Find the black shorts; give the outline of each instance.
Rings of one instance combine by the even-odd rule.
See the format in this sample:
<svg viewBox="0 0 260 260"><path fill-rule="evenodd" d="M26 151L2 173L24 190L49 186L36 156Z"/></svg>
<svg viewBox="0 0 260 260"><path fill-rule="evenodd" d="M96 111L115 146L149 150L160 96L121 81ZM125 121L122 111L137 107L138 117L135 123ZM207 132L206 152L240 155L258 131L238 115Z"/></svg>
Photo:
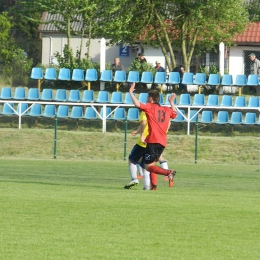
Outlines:
<svg viewBox="0 0 260 260"><path fill-rule="evenodd" d="M165 147L158 143L148 143L146 147L145 156L145 164L150 164L159 160L159 158L163 152L163 151Z"/></svg>
<svg viewBox="0 0 260 260"><path fill-rule="evenodd" d="M131 163L136 164L141 164L139 165L143 168L145 168L144 161L144 157L146 149L145 147L142 147L137 144L133 147L133 148L131 152L130 151L129 159Z"/></svg>

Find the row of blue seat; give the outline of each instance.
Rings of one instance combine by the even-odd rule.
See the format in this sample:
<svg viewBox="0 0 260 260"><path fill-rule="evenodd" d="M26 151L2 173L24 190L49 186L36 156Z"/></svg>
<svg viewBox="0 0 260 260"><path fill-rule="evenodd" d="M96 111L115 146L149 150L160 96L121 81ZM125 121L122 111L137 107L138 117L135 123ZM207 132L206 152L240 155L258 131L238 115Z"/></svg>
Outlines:
<svg viewBox="0 0 260 260"><path fill-rule="evenodd" d="M196 85L203 86L201 85L215 86L219 85L226 86L232 86L232 85L240 87L248 85L252 86L259 85L258 75L249 75L248 77L245 75L237 75L234 81L233 76L229 74L224 74L221 78L219 74L210 74L208 80L205 73L196 73L196 74L189 72L184 73L181 80L179 72L169 72L169 75L165 72L156 72L155 76L153 76L152 72L146 71L142 73L140 79L140 73L137 71L129 71L128 74L124 71L116 71L114 75L112 70L102 70L99 80L106 82L112 82L112 81L121 83L124 82L139 82L149 84L153 83L158 84L170 84L174 85L180 83L188 85ZM67 68L60 68L58 75L56 69L52 67L46 69L45 73L43 73L43 69L39 67L33 67L31 73L31 78L39 80L41 79L52 80L60 80L85 81L90 82L98 80L98 73L96 69L92 68L86 70L86 72L82 69L73 69L71 74L71 70Z"/></svg>
<svg viewBox="0 0 260 260"><path fill-rule="evenodd" d="M198 110L190 110L190 122L194 124L197 120L199 123L210 124L208 123L225 124L233 124L231 125L240 124L246 124L250 125L259 124L260 126L260 116L258 120L257 119L257 113L253 112L246 112L244 118L241 111L233 111L229 117L229 111L218 111L217 116L215 121L214 122L213 116L213 112L209 110L203 110L201 114L201 117L199 119L199 115ZM178 113L177 117L173 120L171 121L176 122L186 122L184 116L188 116L185 114L185 110L181 110Z"/></svg>
<svg viewBox="0 0 260 260"><path fill-rule="evenodd" d="M115 103L133 104L132 100L128 92L125 95L123 99L123 92L112 92L110 99L108 91L99 91L98 94L97 99L94 98L94 90L84 90L81 98L81 90L70 90L68 96L66 89L57 89L55 96L52 89L43 89L41 97L38 88L30 88L27 96L25 88L21 87L16 87L13 97L11 87L3 87L1 91L0 99L9 100L9 99L20 100L33 100L52 101L65 102L63 101L74 102L82 102ZM192 99L190 94L181 94L178 101L176 97L175 104L179 105L210 106L224 106L231 107L229 106L240 107L259 107L259 97L253 96L249 97L248 104L245 96L236 96L234 104L233 105L233 100L231 95L223 95L219 104L219 95L210 94L207 99L207 102L204 94L195 94L193 100ZM165 105L169 105L168 97L172 94L168 94L166 95L160 94L160 103ZM145 103L148 97L148 93L140 93L138 97L139 101Z"/></svg>

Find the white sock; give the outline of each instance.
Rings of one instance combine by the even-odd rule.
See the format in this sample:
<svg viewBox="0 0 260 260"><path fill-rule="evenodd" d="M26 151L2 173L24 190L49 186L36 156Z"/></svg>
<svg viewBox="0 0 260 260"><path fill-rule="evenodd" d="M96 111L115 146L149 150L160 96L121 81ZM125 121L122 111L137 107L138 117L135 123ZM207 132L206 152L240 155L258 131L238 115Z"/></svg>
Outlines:
<svg viewBox="0 0 260 260"><path fill-rule="evenodd" d="M148 189L149 191L150 187L150 172L144 169L142 169L143 171L142 170L143 174L143 181L144 189L146 190Z"/></svg>
<svg viewBox="0 0 260 260"><path fill-rule="evenodd" d="M131 180L134 181L132 180L139 182L137 178L137 166L134 164L130 162L129 165L129 169Z"/></svg>
<svg viewBox="0 0 260 260"><path fill-rule="evenodd" d="M138 169L140 175L143 176L143 168L138 164L136 165Z"/></svg>
<svg viewBox="0 0 260 260"><path fill-rule="evenodd" d="M168 169L166 170L170 169L168 168L168 164L167 161L164 161L160 162L160 167L164 169Z"/></svg>

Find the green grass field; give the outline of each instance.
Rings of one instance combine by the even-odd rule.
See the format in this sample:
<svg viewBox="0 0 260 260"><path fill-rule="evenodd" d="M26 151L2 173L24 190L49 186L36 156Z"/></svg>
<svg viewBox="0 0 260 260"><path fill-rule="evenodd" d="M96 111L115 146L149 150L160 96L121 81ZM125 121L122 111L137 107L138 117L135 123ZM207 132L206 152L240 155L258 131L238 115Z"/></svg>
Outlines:
<svg viewBox="0 0 260 260"><path fill-rule="evenodd" d="M175 186L168 189L168 183L160 176L158 191L142 191L142 183L131 190L122 189L129 179L126 161L92 161L14 159L1 159L0 161L0 205L1 209L0 244L0 258L5 260L14 259L121 259L195 259L199 260L220 259L252 260L259 259L260 229L259 221L260 207L259 201L260 177L258 165L179 164L173 165L177 171Z"/></svg>

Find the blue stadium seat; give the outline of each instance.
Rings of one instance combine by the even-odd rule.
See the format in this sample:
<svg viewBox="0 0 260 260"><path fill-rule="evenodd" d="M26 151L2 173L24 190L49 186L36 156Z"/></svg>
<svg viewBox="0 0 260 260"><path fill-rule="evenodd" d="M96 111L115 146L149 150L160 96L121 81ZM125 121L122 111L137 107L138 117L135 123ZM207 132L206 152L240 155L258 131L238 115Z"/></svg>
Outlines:
<svg viewBox="0 0 260 260"><path fill-rule="evenodd" d="M48 104L44 107L44 111L42 115L44 117L54 117L56 113L56 110L55 105L49 104Z"/></svg>
<svg viewBox="0 0 260 260"><path fill-rule="evenodd" d="M166 72L157 72L155 73L154 82L152 83L159 84L165 84L167 82L166 79Z"/></svg>
<svg viewBox="0 0 260 260"><path fill-rule="evenodd" d="M251 97L249 98L248 107L254 107L258 108L259 106L259 97Z"/></svg>
<svg viewBox="0 0 260 260"><path fill-rule="evenodd" d="M115 82L121 83L126 82L126 72L122 70L120 71L115 71L115 74L113 80Z"/></svg>
<svg viewBox="0 0 260 260"><path fill-rule="evenodd" d="M121 107L120 107L116 109L113 115L113 119L116 120L124 120L126 115L125 108Z"/></svg>
<svg viewBox="0 0 260 260"><path fill-rule="evenodd" d="M210 74L209 77L207 84L209 86L216 86L220 85L220 76L217 74Z"/></svg>
<svg viewBox="0 0 260 260"><path fill-rule="evenodd" d="M138 71L129 71L127 79L127 82L131 83L135 82L139 82L140 80L140 75Z"/></svg>
<svg viewBox="0 0 260 260"><path fill-rule="evenodd" d="M30 88L28 92L27 99L30 100L38 100L39 98L39 92L38 88Z"/></svg>
<svg viewBox="0 0 260 260"><path fill-rule="evenodd" d="M180 73L178 72L171 72L169 73L168 82L166 83L173 85L178 85L180 82Z"/></svg>
<svg viewBox="0 0 260 260"><path fill-rule="evenodd" d="M77 69L73 69L72 74L71 80L72 79L74 81L84 81L84 73L83 69L75 68Z"/></svg>
<svg viewBox="0 0 260 260"><path fill-rule="evenodd" d="M130 121L139 121L139 109L135 107L133 109L132 107L128 109L127 116L127 120Z"/></svg>
<svg viewBox="0 0 260 260"><path fill-rule="evenodd" d="M53 93L52 89L43 89L42 92L41 98L39 99L46 101L52 101L53 99Z"/></svg>
<svg viewBox="0 0 260 260"><path fill-rule="evenodd" d="M243 124L251 125L256 124L256 113L252 112L247 112L245 115L244 121Z"/></svg>
<svg viewBox="0 0 260 260"><path fill-rule="evenodd" d="M106 119L111 119L112 117L111 111L112 113L112 111L110 107L106 107L106 114L105 112ZM103 107L101 107L100 114L102 120L103 117Z"/></svg>
<svg viewBox="0 0 260 260"><path fill-rule="evenodd" d="M140 82L142 83L149 84L153 83L153 77L152 72L148 71L146 71L142 72L142 73Z"/></svg>
<svg viewBox="0 0 260 260"><path fill-rule="evenodd" d="M80 100L80 91L77 89L73 89L75 90L70 90L69 93L68 101L71 102L79 102Z"/></svg>
<svg viewBox="0 0 260 260"><path fill-rule="evenodd" d="M38 117L42 116L42 105L40 104L33 104L32 107L31 107L29 112L28 115L34 117Z"/></svg>
<svg viewBox="0 0 260 260"><path fill-rule="evenodd" d="M184 72L183 76L182 81L181 83L187 85L191 85L193 84L193 80L194 74L190 72Z"/></svg>
<svg viewBox="0 0 260 260"><path fill-rule="evenodd" d="M206 74L204 73L196 73L195 76L193 83L193 84L201 86L206 84Z"/></svg>
<svg viewBox="0 0 260 260"><path fill-rule="evenodd" d="M172 93L168 93L165 98L165 100L163 104L166 105L170 105L169 100L168 98L170 98L168 97L172 95ZM176 97L174 101L174 103L176 106L178 102L177 101L177 94Z"/></svg>
<svg viewBox="0 0 260 260"><path fill-rule="evenodd" d="M180 96L179 105L191 105L191 103L190 94L181 94Z"/></svg>
<svg viewBox="0 0 260 260"><path fill-rule="evenodd" d="M73 119L81 119L83 115L83 108L80 106L73 106L71 111L70 118Z"/></svg>
<svg viewBox="0 0 260 260"><path fill-rule="evenodd" d="M32 68L32 69L30 78L33 79L40 80L38 79L43 79L43 72L42 68L38 67L36 67Z"/></svg>
<svg viewBox="0 0 260 260"><path fill-rule="evenodd" d="M248 77L248 79L246 85L251 86L258 86L259 84L259 82L258 75L254 74L250 74Z"/></svg>
<svg viewBox="0 0 260 260"><path fill-rule="evenodd" d="M26 97L25 88L23 87L16 87L15 90L14 94L13 99L19 100L23 100L27 98Z"/></svg>
<svg viewBox="0 0 260 260"><path fill-rule="evenodd" d="M92 90L85 90L83 91L83 95L81 101L82 102L84 102L89 103L94 102L94 91Z"/></svg>
<svg viewBox="0 0 260 260"><path fill-rule="evenodd" d="M57 73L55 68L51 67L48 68L47 67L44 75L44 79L47 80L56 80L57 78Z"/></svg>
<svg viewBox="0 0 260 260"><path fill-rule="evenodd" d="M57 101L62 102L67 100L67 94L66 89L57 89L56 94L54 100Z"/></svg>
<svg viewBox="0 0 260 260"><path fill-rule="evenodd" d="M58 79L59 80L69 81L71 77L71 73L69 68L60 68L59 72Z"/></svg>
<svg viewBox="0 0 260 260"><path fill-rule="evenodd" d="M18 103L17 108L16 110L18 114L24 115L28 115L28 104L26 103ZM20 110L21 108L21 112Z"/></svg>
<svg viewBox="0 0 260 260"><path fill-rule="evenodd" d="M118 103L116 104L121 103L123 102L122 92L112 92L111 99L110 98L110 103Z"/></svg>
<svg viewBox="0 0 260 260"><path fill-rule="evenodd" d="M232 86L233 84L233 79L232 75L228 74L224 74L221 81L221 85L224 86Z"/></svg>
<svg viewBox="0 0 260 260"><path fill-rule="evenodd" d="M246 85L247 84L247 80L246 75L237 75L236 77L235 84L233 85L240 87L242 87Z"/></svg>
<svg viewBox="0 0 260 260"><path fill-rule="evenodd" d="M86 70L85 81L90 82L97 81L98 79L98 74L96 69L94 68L90 68Z"/></svg>
<svg viewBox="0 0 260 260"><path fill-rule="evenodd" d="M96 101L96 102L101 103L105 103L109 102L109 95L108 91L100 90L98 93L98 95Z"/></svg>
<svg viewBox="0 0 260 260"><path fill-rule="evenodd" d="M86 119L97 119L97 115L96 112L93 107L87 107L83 118Z"/></svg>
<svg viewBox="0 0 260 260"><path fill-rule="evenodd" d="M14 109L14 104L12 103L4 103L3 108L3 112L2 110L1 114L6 115L14 115L15 113L13 109Z"/></svg>
<svg viewBox="0 0 260 260"><path fill-rule="evenodd" d="M162 93L160 93L159 105L160 104L164 104L164 97Z"/></svg>
<svg viewBox="0 0 260 260"><path fill-rule="evenodd" d="M12 99L12 88L10 87L3 87L1 90L1 96L0 98L5 100L10 99Z"/></svg>
<svg viewBox="0 0 260 260"><path fill-rule="evenodd" d="M133 104L132 98L131 97L128 91L127 93L126 91L123 103L126 104Z"/></svg>
<svg viewBox="0 0 260 260"><path fill-rule="evenodd" d="M228 107L232 106L232 96L230 95L223 95L222 98L220 106L224 106Z"/></svg>
<svg viewBox="0 0 260 260"><path fill-rule="evenodd" d="M69 110L69 106L67 105L59 105L57 111L57 117L60 118L67 118L69 113L68 114Z"/></svg>
<svg viewBox="0 0 260 260"><path fill-rule="evenodd" d="M215 123L218 124L224 124L228 123L229 119L229 116L227 111L219 111L217 115L217 118Z"/></svg>
<svg viewBox="0 0 260 260"><path fill-rule="evenodd" d="M246 105L246 100L245 96L237 96L235 100L234 108L235 107L245 107Z"/></svg>
<svg viewBox="0 0 260 260"><path fill-rule="evenodd" d="M212 111L208 111L204 110L202 112L201 118L199 122L202 123L206 124L208 123L212 123L213 117Z"/></svg>
<svg viewBox="0 0 260 260"><path fill-rule="evenodd" d="M103 70L101 73L100 81L107 82L111 82L113 78L112 74L112 70Z"/></svg>
<svg viewBox="0 0 260 260"><path fill-rule="evenodd" d="M189 118L191 123L193 123L197 121L198 119L198 110L192 110L191 108L190 113L190 117Z"/></svg>
<svg viewBox="0 0 260 260"><path fill-rule="evenodd" d="M204 94L195 94L194 97L192 105L195 106L204 106L205 104L204 98Z"/></svg>
<svg viewBox="0 0 260 260"><path fill-rule="evenodd" d="M230 124L242 124L242 112L240 111L233 111L231 115L231 117L229 123Z"/></svg>
<svg viewBox="0 0 260 260"><path fill-rule="evenodd" d="M186 120L184 118L185 112L186 111L181 109L177 111L177 117L176 118L171 120L173 122L183 122Z"/></svg>
<svg viewBox="0 0 260 260"><path fill-rule="evenodd" d="M208 99L206 105L207 106L218 106L218 101L219 103L218 99L218 95L212 94L211 93L208 97Z"/></svg>
<svg viewBox="0 0 260 260"><path fill-rule="evenodd" d="M147 103L148 93L140 93L139 96L138 101L139 99L139 102L143 103Z"/></svg>

